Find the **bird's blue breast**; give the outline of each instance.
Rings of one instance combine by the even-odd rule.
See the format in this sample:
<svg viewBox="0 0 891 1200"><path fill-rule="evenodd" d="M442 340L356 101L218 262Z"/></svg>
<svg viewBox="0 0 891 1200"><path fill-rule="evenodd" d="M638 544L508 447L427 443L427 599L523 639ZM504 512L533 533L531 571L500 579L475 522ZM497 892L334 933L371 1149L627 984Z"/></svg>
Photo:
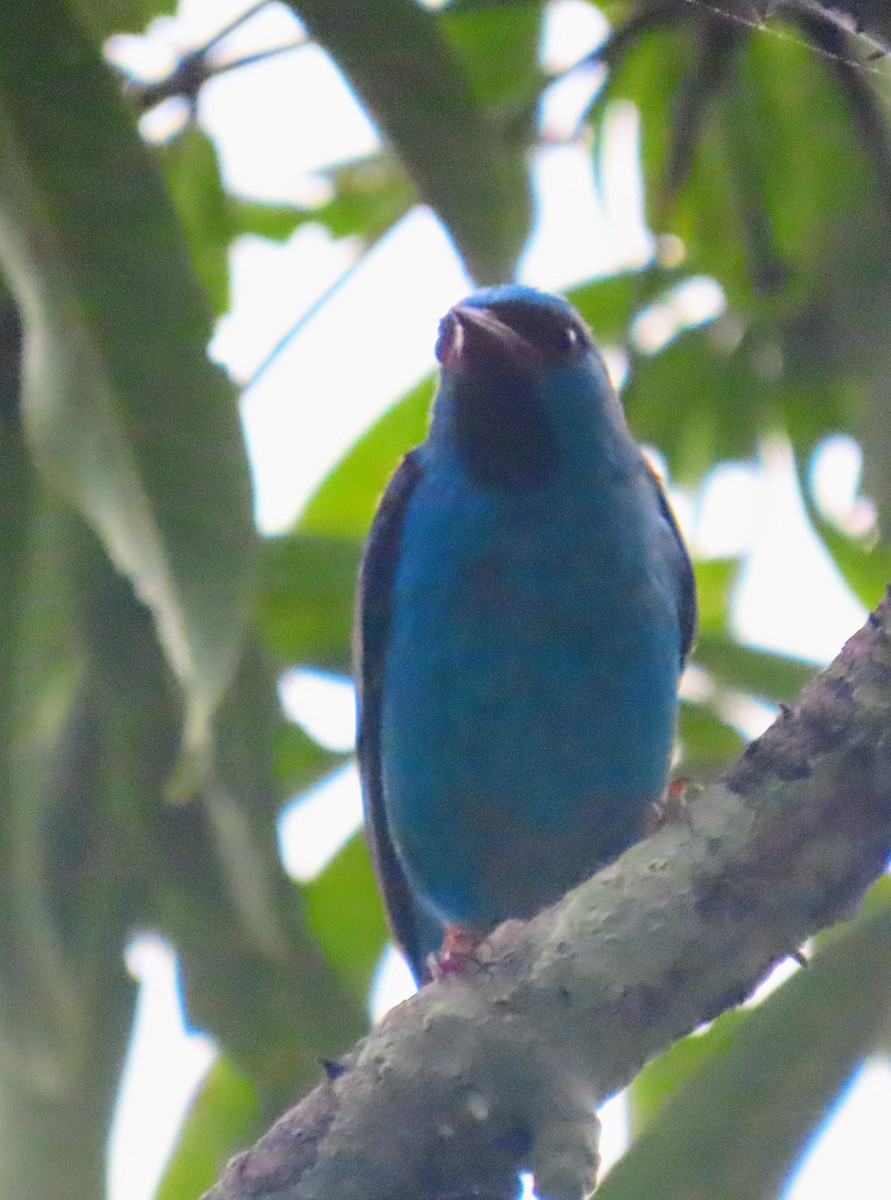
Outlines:
<svg viewBox="0 0 891 1200"><path fill-rule="evenodd" d="M427 445L423 475L407 504L393 589L391 626L385 662L381 730L382 781L391 835L411 887L422 905L439 919L486 929L509 916L532 915L638 838L647 808L664 788L673 738L681 643L673 535L660 514L655 490L645 477L643 463L557 481L545 488L514 491L477 486L456 459Z"/></svg>

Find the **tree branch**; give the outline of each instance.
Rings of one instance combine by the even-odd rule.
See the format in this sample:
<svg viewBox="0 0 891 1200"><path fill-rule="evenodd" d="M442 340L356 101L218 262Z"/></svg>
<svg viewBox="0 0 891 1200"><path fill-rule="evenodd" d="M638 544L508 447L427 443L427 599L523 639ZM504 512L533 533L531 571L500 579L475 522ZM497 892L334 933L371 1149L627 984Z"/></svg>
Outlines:
<svg viewBox="0 0 891 1200"><path fill-rule="evenodd" d="M848 18L856 29L885 43L891 38L891 12L888 7L887 0L824 0L809 0L809 7Z"/></svg>
<svg viewBox="0 0 891 1200"><path fill-rule="evenodd" d="M865 888L885 867L891 836L891 592L827 670L819 675L721 780L689 804L689 819L669 824L530 922L506 922L484 943L479 967L444 977L393 1011L343 1060L342 1069L278 1121L252 1149L232 1161L206 1200L439 1200L449 1197L511 1198L519 1169L533 1169L540 1194L559 1200L578 1200L593 1184L597 1155L592 1110L631 1080L645 1062L683 1034L742 999L774 964L820 927L851 914Z"/></svg>

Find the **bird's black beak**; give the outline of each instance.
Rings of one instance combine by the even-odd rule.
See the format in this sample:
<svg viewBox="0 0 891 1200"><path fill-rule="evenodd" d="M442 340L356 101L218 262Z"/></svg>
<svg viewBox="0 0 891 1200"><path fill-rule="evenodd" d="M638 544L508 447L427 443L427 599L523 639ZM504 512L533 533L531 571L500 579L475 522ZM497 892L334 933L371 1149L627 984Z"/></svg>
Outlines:
<svg viewBox="0 0 891 1200"><path fill-rule="evenodd" d="M451 309L441 322L435 351L438 362L444 367L481 360L506 359L518 364L526 364L540 360L541 356L536 347L494 313L491 309L459 305Z"/></svg>

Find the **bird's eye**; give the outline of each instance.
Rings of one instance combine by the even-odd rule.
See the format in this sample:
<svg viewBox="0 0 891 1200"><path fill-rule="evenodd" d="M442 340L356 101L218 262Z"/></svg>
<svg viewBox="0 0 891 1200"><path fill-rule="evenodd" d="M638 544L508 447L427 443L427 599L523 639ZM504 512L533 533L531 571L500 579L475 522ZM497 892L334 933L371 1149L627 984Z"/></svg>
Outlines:
<svg viewBox="0 0 891 1200"><path fill-rule="evenodd" d="M555 339L558 349L563 352L569 354L575 351L579 344L579 332L572 326L564 326L558 332Z"/></svg>

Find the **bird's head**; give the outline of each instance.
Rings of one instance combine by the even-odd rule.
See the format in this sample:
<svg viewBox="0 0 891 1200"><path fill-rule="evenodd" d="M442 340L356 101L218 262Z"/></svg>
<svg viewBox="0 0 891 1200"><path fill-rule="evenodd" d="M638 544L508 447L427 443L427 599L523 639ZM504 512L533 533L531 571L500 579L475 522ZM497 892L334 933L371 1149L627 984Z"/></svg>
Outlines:
<svg viewBox="0 0 891 1200"><path fill-rule="evenodd" d="M437 358L444 369L492 369L566 367L578 362L595 347L591 333L578 313L563 298L516 285L509 285L480 291L453 307L441 321L436 349Z"/></svg>
<svg viewBox="0 0 891 1200"><path fill-rule="evenodd" d="M455 305L441 321L435 352L441 367L441 381L431 433L454 443L466 468L483 483L510 488L544 486L571 460L594 453L600 428L627 435L621 410L588 326L565 299L516 284L484 289Z"/></svg>

